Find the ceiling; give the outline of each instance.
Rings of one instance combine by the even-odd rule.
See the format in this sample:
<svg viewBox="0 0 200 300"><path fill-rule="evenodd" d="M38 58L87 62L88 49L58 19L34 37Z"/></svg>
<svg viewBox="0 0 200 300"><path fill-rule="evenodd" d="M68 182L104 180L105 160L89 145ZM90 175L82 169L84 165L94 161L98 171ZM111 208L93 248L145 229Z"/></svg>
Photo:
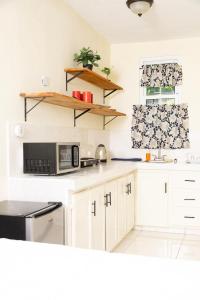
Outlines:
<svg viewBox="0 0 200 300"><path fill-rule="evenodd" d="M154 0L154 3L151 9L144 15L140 18L129 10L126 5L126 0L63 0L68 4L91 25L106 38L109 42L114 43L139 42L180 38L200 36L200 0Z"/></svg>

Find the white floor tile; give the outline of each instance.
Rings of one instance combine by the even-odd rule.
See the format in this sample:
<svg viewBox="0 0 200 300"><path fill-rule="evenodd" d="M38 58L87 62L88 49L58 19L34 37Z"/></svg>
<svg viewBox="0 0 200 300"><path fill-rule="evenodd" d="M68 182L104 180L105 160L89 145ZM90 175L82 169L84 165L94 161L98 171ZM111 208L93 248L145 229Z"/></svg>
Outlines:
<svg viewBox="0 0 200 300"><path fill-rule="evenodd" d="M115 252L130 254L135 255L139 255L172 258L195 260L200 260L200 236L196 235L185 235L181 234L167 233L148 231L131 231L126 237L118 246L114 251Z"/></svg>
<svg viewBox="0 0 200 300"><path fill-rule="evenodd" d="M178 259L198 260L200 260L200 241L194 240L190 240L191 237L189 236L188 235L187 239L182 242L180 250L178 255Z"/></svg>
<svg viewBox="0 0 200 300"><path fill-rule="evenodd" d="M155 256L159 257L176 258L177 256L180 248L181 242L181 240L170 239L164 238L158 237L160 238L145 237L139 236L141 237L138 237L129 245L125 251L125 253L130 254L134 254L148 256Z"/></svg>
<svg viewBox="0 0 200 300"><path fill-rule="evenodd" d="M125 253L125 252L127 248L135 239L140 233L140 231L134 231L134 230L130 232L120 243L114 250L114 252Z"/></svg>
<svg viewBox="0 0 200 300"><path fill-rule="evenodd" d="M161 239L183 240L184 238L184 234L170 233L161 232L147 231L142 231L140 235L142 237L147 237Z"/></svg>

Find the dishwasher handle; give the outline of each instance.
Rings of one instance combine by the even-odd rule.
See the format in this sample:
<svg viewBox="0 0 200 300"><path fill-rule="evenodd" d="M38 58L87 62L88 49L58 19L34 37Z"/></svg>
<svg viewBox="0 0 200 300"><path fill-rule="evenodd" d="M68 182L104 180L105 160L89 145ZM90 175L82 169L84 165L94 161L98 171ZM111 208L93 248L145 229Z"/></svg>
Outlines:
<svg viewBox="0 0 200 300"><path fill-rule="evenodd" d="M61 202L55 203L53 201L51 206L40 210L25 217L30 218L38 218L42 216L46 215L52 212L62 206L62 203Z"/></svg>

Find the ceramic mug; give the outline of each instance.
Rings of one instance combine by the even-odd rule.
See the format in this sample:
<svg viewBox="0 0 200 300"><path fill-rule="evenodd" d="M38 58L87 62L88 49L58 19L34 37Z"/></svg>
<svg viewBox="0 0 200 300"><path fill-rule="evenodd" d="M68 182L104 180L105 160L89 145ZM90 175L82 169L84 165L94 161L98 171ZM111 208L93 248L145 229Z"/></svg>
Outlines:
<svg viewBox="0 0 200 300"><path fill-rule="evenodd" d="M88 103L93 103L93 94L91 92L87 91L86 91L84 92L83 93L83 101L87 102Z"/></svg>

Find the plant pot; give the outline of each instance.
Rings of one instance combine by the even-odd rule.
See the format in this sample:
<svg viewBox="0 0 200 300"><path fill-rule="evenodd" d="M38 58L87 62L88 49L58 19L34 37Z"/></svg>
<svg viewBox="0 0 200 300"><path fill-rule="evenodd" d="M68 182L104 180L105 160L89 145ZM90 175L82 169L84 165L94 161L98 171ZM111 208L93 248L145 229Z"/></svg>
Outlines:
<svg viewBox="0 0 200 300"><path fill-rule="evenodd" d="M93 65L91 64L83 64L83 68L88 68L86 69L92 70L93 69Z"/></svg>

